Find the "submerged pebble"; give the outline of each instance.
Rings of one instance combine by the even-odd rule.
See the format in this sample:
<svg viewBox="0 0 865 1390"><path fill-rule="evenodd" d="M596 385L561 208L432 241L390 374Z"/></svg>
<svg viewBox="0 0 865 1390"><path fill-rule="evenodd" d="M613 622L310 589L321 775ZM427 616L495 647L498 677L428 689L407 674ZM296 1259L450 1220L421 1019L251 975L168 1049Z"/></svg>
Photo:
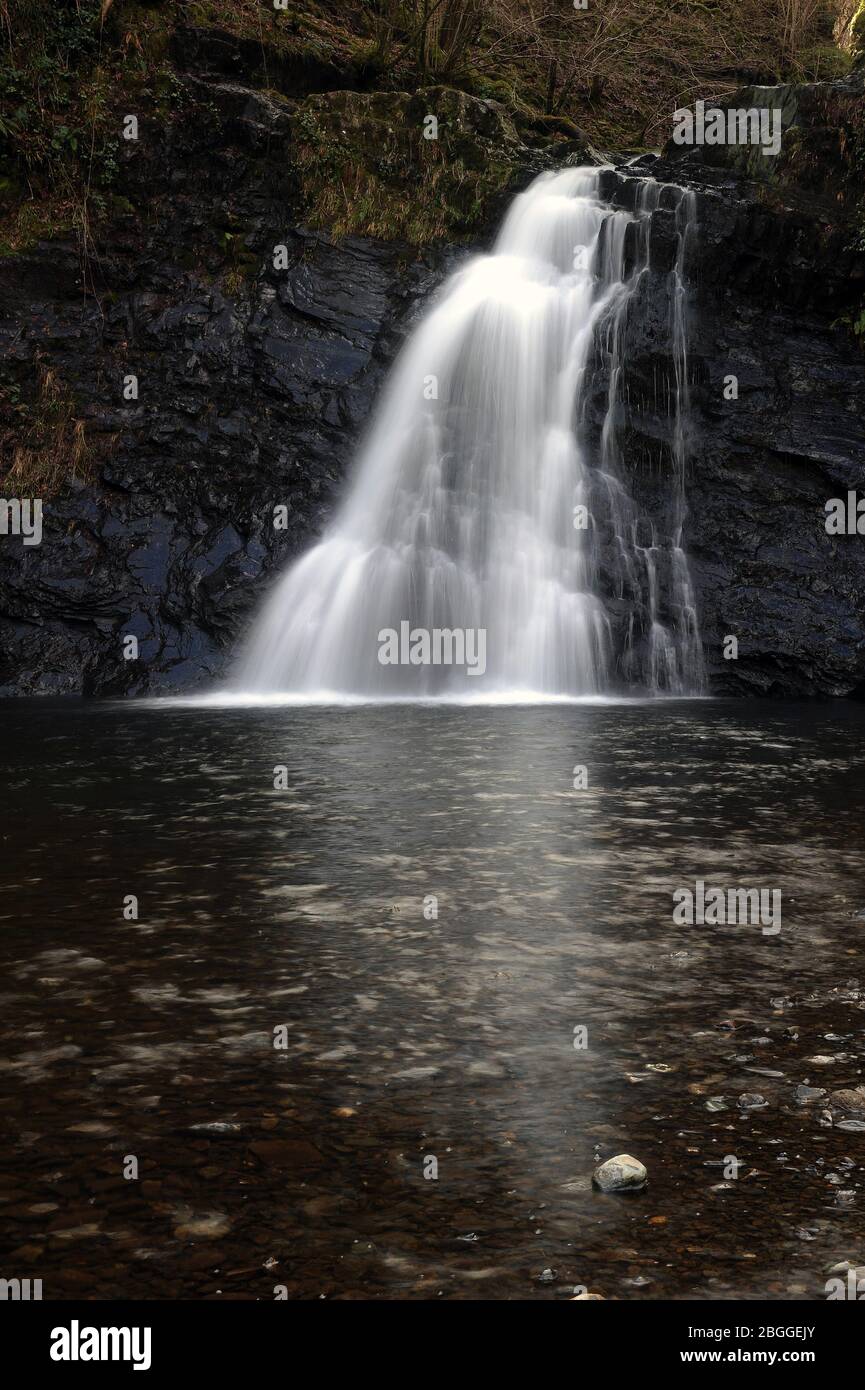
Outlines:
<svg viewBox="0 0 865 1390"><path fill-rule="evenodd" d="M764 1097L758 1093L744 1093L739 1096L737 1104L742 1109L749 1110L765 1108L768 1104Z"/></svg>

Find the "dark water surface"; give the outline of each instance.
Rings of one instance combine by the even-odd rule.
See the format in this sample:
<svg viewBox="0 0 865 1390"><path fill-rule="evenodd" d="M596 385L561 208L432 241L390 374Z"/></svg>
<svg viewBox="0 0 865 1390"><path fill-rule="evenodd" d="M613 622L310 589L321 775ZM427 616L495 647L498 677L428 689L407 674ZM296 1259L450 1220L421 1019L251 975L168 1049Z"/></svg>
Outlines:
<svg viewBox="0 0 865 1390"><path fill-rule="evenodd" d="M775 706L719 702L528 708L215 709L30 702L3 706L3 891L0 900L0 1099L3 1121L0 1276L42 1278L44 1297L272 1298L278 1284L292 1297L561 1298L581 1284L612 1298L823 1298L827 1263L865 1260L865 1131L832 1123L823 1099L800 1103L796 1086L836 1089L862 1084L865 1048L865 709L852 705ZM716 885L781 889L783 929L673 925L671 893L701 878ZM603 1195L589 1186L595 1161L626 1151L646 1163L650 1184L641 1195ZM742 1160L738 1180L723 1181L724 1155ZM572 789L574 764L588 766L588 790ZM139 897L138 921L123 920L126 895ZM289 789L274 790L274 766L285 764ZM438 896L438 919L424 919L423 899ZM138 1180L123 1178L126 1155L138 1158ZM756 1092L766 1105L743 1110L737 1098ZM424 1179L426 1155L438 1159L438 1180ZM588 1028L588 1049L573 1048L577 1026Z"/></svg>

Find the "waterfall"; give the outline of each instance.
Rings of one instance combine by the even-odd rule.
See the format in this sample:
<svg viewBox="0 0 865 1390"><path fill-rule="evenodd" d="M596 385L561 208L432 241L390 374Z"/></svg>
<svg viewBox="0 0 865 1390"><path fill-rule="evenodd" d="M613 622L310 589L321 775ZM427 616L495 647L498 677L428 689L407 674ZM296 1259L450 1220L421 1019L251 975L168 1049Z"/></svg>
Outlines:
<svg viewBox="0 0 865 1390"><path fill-rule="evenodd" d="M597 168L543 174L514 200L490 255L478 256L451 277L403 349L390 375L340 508L319 543L290 566L267 600L238 663L234 686L246 692L310 698L546 698L617 693L696 693L702 686L702 661L694 597L682 539L688 403L687 310L684 263L693 224L693 198L676 188L677 257L668 280L671 367L669 467L661 515L645 515L628 487L624 342L635 289L648 267L649 225L662 185L641 179L633 212L603 205ZM603 372L605 387L603 427L593 430L587 412L587 384ZM459 634L484 657L483 664L460 660Z"/></svg>

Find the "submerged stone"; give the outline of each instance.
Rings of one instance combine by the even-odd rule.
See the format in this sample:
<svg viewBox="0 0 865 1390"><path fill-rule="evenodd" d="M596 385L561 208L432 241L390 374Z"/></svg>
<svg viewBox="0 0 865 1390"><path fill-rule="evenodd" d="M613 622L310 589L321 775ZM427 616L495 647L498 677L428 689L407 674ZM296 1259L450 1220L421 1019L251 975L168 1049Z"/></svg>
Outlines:
<svg viewBox="0 0 865 1390"><path fill-rule="evenodd" d="M855 1115L865 1115L865 1085L854 1088L842 1089L832 1093L830 1099L833 1110Z"/></svg>
<svg viewBox="0 0 865 1390"><path fill-rule="evenodd" d="M766 1107L767 1103L764 1097L758 1093L743 1093L738 1099L737 1105L742 1109L758 1109Z"/></svg>

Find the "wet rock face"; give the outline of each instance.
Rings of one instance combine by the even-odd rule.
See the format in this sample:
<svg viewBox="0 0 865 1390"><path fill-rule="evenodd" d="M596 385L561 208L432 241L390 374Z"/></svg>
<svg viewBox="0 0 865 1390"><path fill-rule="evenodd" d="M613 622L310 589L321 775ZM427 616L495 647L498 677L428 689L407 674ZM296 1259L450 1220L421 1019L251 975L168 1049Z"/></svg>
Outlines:
<svg viewBox="0 0 865 1390"><path fill-rule="evenodd" d="M863 298L865 258L851 247L850 225L828 223L806 212L794 197L787 206L770 208L753 184L699 163L645 160L635 171L690 185L696 193L696 224L686 264L690 290L689 343L690 416L685 541L697 594L708 675L713 693L783 697L860 695L865 687L865 536L826 534L826 503L857 488L865 496L861 466L865 441L865 355L843 320ZM650 515L661 508L674 465L670 452L669 309L670 218L661 208L653 221L650 266L634 297L625 343L628 450L634 472L634 491ZM608 196L625 207L633 197L631 170L608 175ZM726 638L737 638L738 658L724 659ZM599 394L593 414L596 429L604 403Z"/></svg>
<svg viewBox="0 0 865 1390"><path fill-rule="evenodd" d="M425 254L395 242L348 236L335 242L303 225L301 182L306 128L349 129L375 152L381 126L401 131L437 101L456 158L483 166L494 146L514 188L528 183L545 158L523 146L499 104L432 89L424 97L350 92L305 95L334 83L329 71L310 71L294 88L305 100L286 101L255 87L250 56L218 34L191 32L182 38L184 75L172 120L144 120L139 141L120 149L119 214L82 266L75 245L55 240L0 266L0 386L38 411L38 373L47 366L70 392L96 462L45 502L42 544L26 547L18 537L0 536L0 694L179 692L220 678L263 590L289 558L312 542L326 523L375 398L417 311L465 252L444 245ZM499 221L505 186L482 210L485 225ZM138 377L137 400L123 397L128 374ZM136 637L138 659L124 659L125 638ZM284 507L284 529L273 528L275 507ZM283 264L274 266L274 247L284 247Z"/></svg>
<svg viewBox="0 0 865 1390"><path fill-rule="evenodd" d="M691 362L693 425L686 539L700 599L701 627L713 690L734 694L833 696L865 693L865 536L826 534L826 502L864 488L861 464L865 442L865 355L850 329L865 305L861 164L865 143L865 85L861 71L845 80L794 87L746 89L724 103L734 108L769 107L780 113L784 130L779 156L725 146L692 149L658 168L674 180L691 182L697 191L698 234L688 261L693 294ZM738 660L723 660L726 636L738 637ZM726 399L729 377L736 377L737 399Z"/></svg>
<svg viewBox="0 0 865 1390"><path fill-rule="evenodd" d="M176 257L202 234L179 225L184 209L142 249L133 239L114 246L99 266L101 299L83 299L77 258L70 247L48 246L0 269L0 349L23 381L46 354L62 380L73 383L89 436L109 441L92 484L77 483L44 505L43 543L27 547L19 537L5 536L0 547L0 692L13 693L158 693L188 689L222 676L238 635L274 572L319 533L329 515L363 424L416 310L456 257L443 251L415 260L402 247L350 238L333 247L325 237L281 224L277 207L250 212L266 270L230 293L221 278L183 268ZM286 246L287 269L268 269L267 247ZM138 376L138 400L124 401L124 377ZM124 659L125 637L138 640L138 660ZM193 198L188 213L204 213Z"/></svg>
<svg viewBox="0 0 865 1390"><path fill-rule="evenodd" d="M351 236L335 244L299 224L295 169L288 157L293 119L283 106L223 76L202 82L198 111L211 110L214 128L180 122L124 153L123 187L136 196L136 211L120 218L83 272L74 246L57 241L0 265L0 351L5 379L26 395L45 363L69 386L99 460L87 476L45 503L42 545L0 536L0 693L164 693L191 689L222 678L252 611L285 562L321 534L388 368L424 303L465 252L445 247L419 255L400 245ZM863 298L865 268L845 229L794 196L774 200L735 172L689 158L674 162L648 159L605 176L607 197L633 207L635 173L691 185L697 193L697 232L689 251L691 400L686 533L712 690L729 694L844 695L865 691L865 537L826 535L824 503L862 485L865 358L851 333L837 322ZM649 267L634 298L627 329L626 429L633 490L650 516L670 490L668 278L676 247L674 211L663 196L652 226ZM601 380L587 422L599 428L607 400ZM138 377L138 399L124 400L124 377ZM124 638L137 638L138 660L124 660ZM727 636L738 638L737 660L722 656ZM470 113L475 124L501 120L487 109ZM285 246L286 268L272 266L276 245ZM514 188L538 171L529 158ZM276 507L285 508L285 530L273 527ZM723 394L735 375L738 397Z"/></svg>
<svg viewBox="0 0 865 1390"><path fill-rule="evenodd" d="M865 128L865 68L860 68L842 78L822 82L744 87L717 104L726 113L763 112L761 140L689 147L670 143L664 153L686 163L732 170L760 184L766 204L775 208L797 204L815 220L836 221L840 211L854 211L861 201L861 161Z"/></svg>
<svg viewBox="0 0 865 1390"><path fill-rule="evenodd" d="M826 533L826 502L862 485L861 461L865 439L865 364L862 353L843 330L832 329L826 319L768 312L742 301L728 314L705 312L697 332L694 363L701 376L695 394L698 412L687 536L701 601L702 632L714 688L736 694L833 696L861 693L865 675L865 536ZM739 400L724 401L724 377L730 372L738 377ZM727 634L738 635L738 660L723 660L722 649Z"/></svg>

